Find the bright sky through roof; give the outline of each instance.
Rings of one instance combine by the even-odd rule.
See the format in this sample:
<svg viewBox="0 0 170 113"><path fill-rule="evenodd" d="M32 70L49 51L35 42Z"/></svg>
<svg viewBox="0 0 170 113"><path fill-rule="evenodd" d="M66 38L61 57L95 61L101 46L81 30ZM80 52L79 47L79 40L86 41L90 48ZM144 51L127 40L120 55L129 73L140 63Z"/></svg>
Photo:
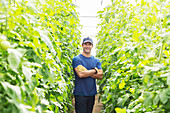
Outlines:
<svg viewBox="0 0 170 113"><path fill-rule="evenodd" d="M111 0L73 0L73 2L79 7L76 9L79 14L80 22L81 25L83 25L83 27L81 31L82 35L81 33L81 38L88 37L88 36L92 38L94 42L94 46L92 51L92 55L95 55L96 54L95 49L96 44L97 40L95 37L96 36L98 31L100 30L96 28L98 23L99 23L99 19L95 16L97 16L97 12L101 10L108 5L111 4Z"/></svg>

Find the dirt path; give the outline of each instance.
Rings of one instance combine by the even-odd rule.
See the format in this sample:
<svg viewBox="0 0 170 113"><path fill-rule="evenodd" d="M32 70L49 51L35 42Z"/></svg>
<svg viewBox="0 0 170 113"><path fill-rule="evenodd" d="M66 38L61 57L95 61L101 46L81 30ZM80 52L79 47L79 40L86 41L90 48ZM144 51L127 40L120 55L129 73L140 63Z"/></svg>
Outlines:
<svg viewBox="0 0 170 113"><path fill-rule="evenodd" d="M93 111L93 113L100 113L101 110L103 105L102 104L101 102L98 102L99 95L96 95L95 99L95 103Z"/></svg>
<svg viewBox="0 0 170 113"><path fill-rule="evenodd" d="M99 95L96 95L95 98L95 103L93 111L93 113L102 113L100 112L102 108L102 106L103 106L101 102L98 102ZM74 104L74 98L73 100L73 106ZM74 113L76 113L75 110Z"/></svg>

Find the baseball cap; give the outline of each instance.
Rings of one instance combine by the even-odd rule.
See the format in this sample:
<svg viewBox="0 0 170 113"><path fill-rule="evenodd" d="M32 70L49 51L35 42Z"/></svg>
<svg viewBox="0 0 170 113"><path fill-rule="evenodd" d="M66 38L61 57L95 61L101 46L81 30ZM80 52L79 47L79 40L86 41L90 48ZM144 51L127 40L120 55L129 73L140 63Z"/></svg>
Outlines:
<svg viewBox="0 0 170 113"><path fill-rule="evenodd" d="M93 42L91 38L87 37L85 39L84 37L82 44L86 43L87 42L91 42L89 43L93 44Z"/></svg>

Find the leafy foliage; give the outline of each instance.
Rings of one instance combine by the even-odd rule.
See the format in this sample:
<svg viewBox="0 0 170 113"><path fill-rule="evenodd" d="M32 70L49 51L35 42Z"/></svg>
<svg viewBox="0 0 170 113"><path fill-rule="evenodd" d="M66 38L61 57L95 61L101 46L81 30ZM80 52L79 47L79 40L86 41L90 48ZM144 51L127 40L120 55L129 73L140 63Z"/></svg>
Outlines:
<svg viewBox="0 0 170 113"><path fill-rule="evenodd" d="M100 59L102 59L102 65L104 72L104 79L99 82L100 88L100 92L102 96L102 101L104 104L103 113L106 112L106 113L117 112L126 109L126 112L166 112L170 110L170 71L170 27L169 29L170 21L170 13L169 15L170 6L168 0L142 0L138 1L133 4L130 2L123 0L112 0L112 5L108 6L103 10L98 12L98 15L101 21L102 22L98 25L101 28L97 36L98 40L97 50L97 54Z"/></svg>
<svg viewBox="0 0 170 113"><path fill-rule="evenodd" d="M72 0L13 0L4 0L0 2L0 32L4 38L5 35L10 43L10 47L6 50L0 49L0 112L3 113L11 112L12 113L20 113L35 112L40 113L44 112L57 113L62 113L69 112L73 109L72 104L72 94L71 96L73 85L72 83L73 75L71 63L71 60L75 55L79 53L79 40L80 42L79 19L75 9L76 6L72 3Z"/></svg>

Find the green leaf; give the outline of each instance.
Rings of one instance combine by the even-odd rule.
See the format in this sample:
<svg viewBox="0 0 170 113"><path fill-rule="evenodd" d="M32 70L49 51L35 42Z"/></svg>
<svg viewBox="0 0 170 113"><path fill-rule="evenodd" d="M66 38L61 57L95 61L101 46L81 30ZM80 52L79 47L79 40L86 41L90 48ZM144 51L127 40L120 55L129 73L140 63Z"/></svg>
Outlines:
<svg viewBox="0 0 170 113"><path fill-rule="evenodd" d="M156 105L157 105L160 99L158 93L153 100L153 104Z"/></svg>
<svg viewBox="0 0 170 113"><path fill-rule="evenodd" d="M17 73L18 73L17 69L20 63L22 56L25 54L26 50L27 49L23 49L19 48L20 49L8 49L8 55L9 53L8 59L9 65L11 69Z"/></svg>
<svg viewBox="0 0 170 113"><path fill-rule="evenodd" d="M19 40L21 40L21 38L20 34L16 32L11 30L10 32L18 37Z"/></svg>
<svg viewBox="0 0 170 113"><path fill-rule="evenodd" d="M160 95L160 99L164 105L168 100L168 96L166 95L167 91L166 89L162 89L164 90L160 93L159 97Z"/></svg>
<svg viewBox="0 0 170 113"><path fill-rule="evenodd" d="M126 102L130 95L129 94L125 94L124 96L123 94L123 97L118 99L118 105L123 106L124 106L125 101Z"/></svg>
<svg viewBox="0 0 170 113"><path fill-rule="evenodd" d="M41 68L42 66L40 64L36 63L32 62L34 63L30 62L23 62L23 65L27 66L31 67L29 66L37 67Z"/></svg>
<svg viewBox="0 0 170 113"><path fill-rule="evenodd" d="M109 23L109 22L110 16L109 18L110 13L107 13L105 17L106 22Z"/></svg>
<svg viewBox="0 0 170 113"><path fill-rule="evenodd" d="M54 83L56 77L54 71L51 71L49 77L50 82L53 83Z"/></svg>
<svg viewBox="0 0 170 113"><path fill-rule="evenodd" d="M77 15L75 14L76 13L71 11L70 14L72 14L75 19L78 20Z"/></svg>
<svg viewBox="0 0 170 113"><path fill-rule="evenodd" d="M17 101L21 101L21 92L20 87L12 85L7 82L1 82L1 83L5 90L8 96L12 98L14 101L15 99L15 103Z"/></svg>
<svg viewBox="0 0 170 113"><path fill-rule="evenodd" d="M170 87L170 75L168 75L167 78L167 85L169 85Z"/></svg>
<svg viewBox="0 0 170 113"><path fill-rule="evenodd" d="M52 55L56 55L56 52L53 47L52 43L50 39L46 34L45 32L49 32L47 31L40 30L40 28L33 28L39 32L41 39L45 42L43 43L47 43L45 44L49 47L50 51L54 54Z"/></svg>
<svg viewBox="0 0 170 113"><path fill-rule="evenodd" d="M41 104L48 105L49 105L49 101L45 99L42 99L41 102Z"/></svg>
<svg viewBox="0 0 170 113"><path fill-rule="evenodd" d="M147 97L144 102L145 107L147 107L151 105L152 105L152 101L150 97Z"/></svg>
<svg viewBox="0 0 170 113"><path fill-rule="evenodd" d="M22 49L18 48L20 49L8 49L8 55L9 53L8 59L9 65L11 69L17 73L18 73L17 69L20 63L21 59L21 57L25 54L26 50L27 49Z"/></svg>
<svg viewBox="0 0 170 113"><path fill-rule="evenodd" d="M22 71L26 78L26 79L30 81L32 76L31 68L25 67L27 66L22 66Z"/></svg>
<svg viewBox="0 0 170 113"><path fill-rule="evenodd" d="M32 112L27 109L31 109L33 107L26 105L25 105L21 103L20 102L18 106L17 104L17 106L20 112L18 113L34 113L36 112Z"/></svg>
<svg viewBox="0 0 170 113"><path fill-rule="evenodd" d="M170 73L164 73L166 74L161 74L160 77L168 77Z"/></svg>

